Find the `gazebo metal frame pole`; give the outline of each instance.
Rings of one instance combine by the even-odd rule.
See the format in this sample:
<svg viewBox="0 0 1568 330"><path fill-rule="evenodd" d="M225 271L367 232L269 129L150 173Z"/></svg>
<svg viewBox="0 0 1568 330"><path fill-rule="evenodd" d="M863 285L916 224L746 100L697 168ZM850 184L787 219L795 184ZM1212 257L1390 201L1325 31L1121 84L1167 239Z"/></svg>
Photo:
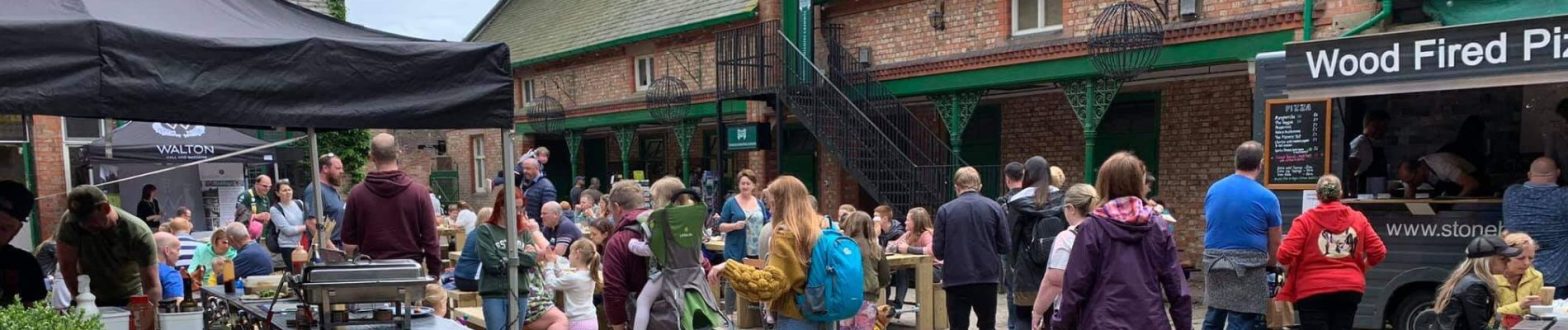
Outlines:
<svg viewBox="0 0 1568 330"><path fill-rule="evenodd" d="M309 137L312 169L311 171L313 180L311 184L316 186L312 195L312 209L318 223L324 220L323 197L324 188L321 180L320 173L321 168L318 141L318 136L313 128L307 128L307 133ZM324 238L331 240L331 233L320 233L316 236L325 236L323 237L312 237L310 244L310 257L319 256L320 243ZM340 219L332 219L335 221Z"/></svg>
<svg viewBox="0 0 1568 330"><path fill-rule="evenodd" d="M517 216L516 194L515 177L515 171L503 171L505 180L503 193L506 197L504 201L505 210L501 210L505 215L504 221L508 239L506 246L508 253L508 261L506 265L508 273L508 298L507 328L512 329L521 329L522 325L517 316L520 307L517 303L517 288L519 284L519 275L517 267L520 263L518 250ZM505 129L503 141L503 159L510 160L515 158L514 142L515 129Z"/></svg>

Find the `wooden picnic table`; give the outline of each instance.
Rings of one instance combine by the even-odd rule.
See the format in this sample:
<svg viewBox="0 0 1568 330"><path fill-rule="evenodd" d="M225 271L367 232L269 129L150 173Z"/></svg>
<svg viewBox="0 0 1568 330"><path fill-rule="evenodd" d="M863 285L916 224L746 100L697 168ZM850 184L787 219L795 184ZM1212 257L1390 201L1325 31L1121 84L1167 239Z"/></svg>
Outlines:
<svg viewBox="0 0 1568 330"><path fill-rule="evenodd" d="M919 307L916 313L916 329L938 329L942 322L938 322L938 317L944 314L945 302L936 301L935 294L933 258L929 255L919 254L888 254L887 259L890 270L897 270L913 268L915 272L916 303Z"/></svg>
<svg viewBox="0 0 1568 330"><path fill-rule="evenodd" d="M482 307L465 307L461 308L455 308L451 309L452 319L456 320L461 323L465 323L469 327L475 329L485 329L485 322Z"/></svg>

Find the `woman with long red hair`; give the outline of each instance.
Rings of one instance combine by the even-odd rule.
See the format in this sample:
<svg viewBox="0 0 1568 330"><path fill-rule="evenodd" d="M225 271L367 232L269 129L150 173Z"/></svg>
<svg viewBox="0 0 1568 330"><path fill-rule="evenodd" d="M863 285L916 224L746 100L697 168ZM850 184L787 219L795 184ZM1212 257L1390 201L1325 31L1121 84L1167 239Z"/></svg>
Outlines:
<svg viewBox="0 0 1568 330"><path fill-rule="evenodd" d="M530 288L543 287L537 270L547 253L540 253L547 250L546 241L538 230L538 224L525 216L526 201L521 192L514 192L516 211L515 223L519 240L516 244L521 248L518 269L521 281L527 288L510 288L508 270L506 266L508 233L503 222L506 218L505 205L507 193L497 192L492 214L475 233L482 262L479 284L482 307L486 322L486 328L493 329L509 328L510 303L509 296L516 293L516 302L520 308L516 320L523 323L526 329L565 330L568 325L566 315L553 306L553 296L545 290Z"/></svg>

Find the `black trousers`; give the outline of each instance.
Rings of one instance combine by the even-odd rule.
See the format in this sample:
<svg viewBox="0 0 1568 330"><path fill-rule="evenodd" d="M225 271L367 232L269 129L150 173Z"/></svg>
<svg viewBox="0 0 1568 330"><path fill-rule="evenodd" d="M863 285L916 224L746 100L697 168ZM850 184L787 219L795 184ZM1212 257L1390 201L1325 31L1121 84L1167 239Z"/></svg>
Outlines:
<svg viewBox="0 0 1568 330"><path fill-rule="evenodd" d="M1335 292L1313 295L1299 300L1295 303L1301 330L1352 330L1352 325L1358 305L1364 294L1356 292Z"/></svg>
<svg viewBox="0 0 1568 330"><path fill-rule="evenodd" d="M994 329L997 304L997 284L974 284L945 288L949 322L955 330L965 328L969 324L971 311L976 315L977 321L975 329L986 330Z"/></svg>

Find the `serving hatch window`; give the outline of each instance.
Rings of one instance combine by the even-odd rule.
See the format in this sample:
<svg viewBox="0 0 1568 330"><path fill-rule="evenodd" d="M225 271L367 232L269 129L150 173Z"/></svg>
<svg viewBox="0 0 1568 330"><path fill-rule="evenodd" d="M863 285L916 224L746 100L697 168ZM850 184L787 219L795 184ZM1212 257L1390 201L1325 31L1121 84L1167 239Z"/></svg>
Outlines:
<svg viewBox="0 0 1568 330"><path fill-rule="evenodd" d="M1553 113L1558 103L1568 97L1568 85L1540 85L1409 93L1345 98L1341 123L1344 130L1342 145L1347 175L1359 172L1378 174L1365 176L1387 179L1386 192L1398 198L1402 190L1400 169L1401 163L1421 164L1428 161L1442 162L1431 166L1431 176L1456 176L1456 168L1480 181L1481 189L1466 197L1481 198L1499 197L1509 185L1523 182L1531 161L1544 154L1551 144L1567 142L1565 136L1552 136L1563 128L1563 120ZM1380 159L1375 168L1353 168L1351 158L1357 149L1357 140L1365 135L1380 136L1370 139ZM1428 187L1418 190L1419 195L1459 197L1451 193L1444 193L1429 180ZM1356 178L1357 193L1377 192L1365 178Z"/></svg>

